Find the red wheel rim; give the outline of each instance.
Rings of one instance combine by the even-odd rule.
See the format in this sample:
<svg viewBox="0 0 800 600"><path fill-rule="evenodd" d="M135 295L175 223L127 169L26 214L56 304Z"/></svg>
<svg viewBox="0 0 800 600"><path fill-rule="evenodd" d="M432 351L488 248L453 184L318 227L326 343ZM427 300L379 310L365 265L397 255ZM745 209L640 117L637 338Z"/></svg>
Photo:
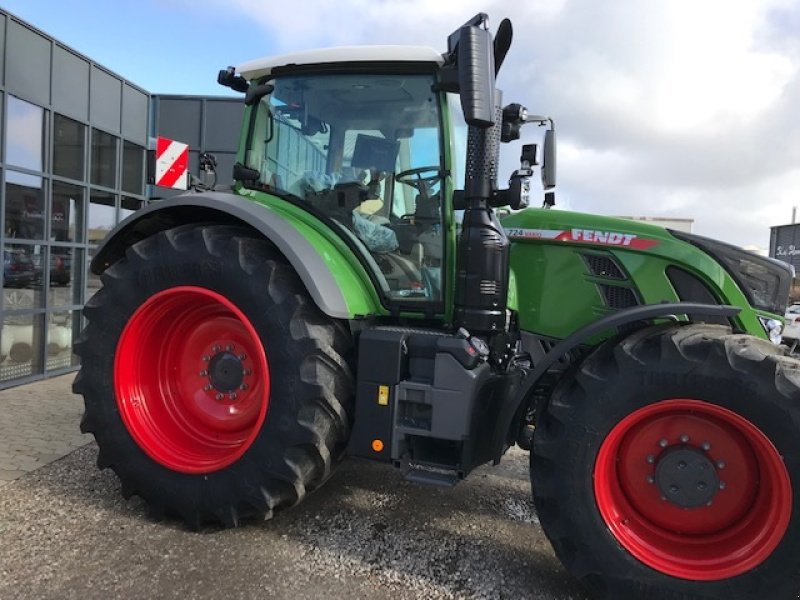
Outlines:
<svg viewBox="0 0 800 600"><path fill-rule="evenodd" d="M213 472L234 463L245 453L261 430L269 403L270 377L265 351L253 326L244 314L225 297L208 289L191 286L179 286L156 293L136 310L124 329L117 347L114 371L114 383L118 408L125 426L142 450L158 463L175 471L192 474Z"/></svg>
<svg viewBox="0 0 800 600"><path fill-rule="evenodd" d="M719 406L698 400L672 399L653 404L633 412L615 426L601 445L594 469L594 490L599 512L616 540L634 556L649 567L671 576L692 580L717 580L737 576L759 565L774 551L786 532L791 515L792 491L788 472L778 451L762 431L742 416ZM699 495L702 505L688 507L680 485L671 483L676 476L684 484L684 475L675 469L686 469L685 456L693 457L694 478L685 491L714 497Z"/></svg>

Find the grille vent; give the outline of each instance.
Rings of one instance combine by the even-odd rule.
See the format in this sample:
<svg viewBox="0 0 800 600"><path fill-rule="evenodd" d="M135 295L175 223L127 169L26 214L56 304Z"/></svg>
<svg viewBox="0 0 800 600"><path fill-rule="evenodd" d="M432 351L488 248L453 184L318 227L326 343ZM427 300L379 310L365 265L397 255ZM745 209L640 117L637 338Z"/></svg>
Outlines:
<svg viewBox="0 0 800 600"><path fill-rule="evenodd" d="M612 308L617 309L624 309L639 305L639 303L634 292L630 288L604 284L597 284L607 305Z"/></svg>
<svg viewBox="0 0 800 600"><path fill-rule="evenodd" d="M608 279L623 280L627 279L622 270L613 259L609 257L590 254L584 254L583 257L591 274Z"/></svg>

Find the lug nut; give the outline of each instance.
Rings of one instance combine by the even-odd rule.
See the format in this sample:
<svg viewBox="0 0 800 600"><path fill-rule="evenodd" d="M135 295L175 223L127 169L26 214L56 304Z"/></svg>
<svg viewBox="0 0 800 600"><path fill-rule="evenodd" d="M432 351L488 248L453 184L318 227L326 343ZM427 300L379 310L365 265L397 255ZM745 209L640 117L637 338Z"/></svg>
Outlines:
<svg viewBox="0 0 800 600"><path fill-rule="evenodd" d="M727 466L726 465L725 461L721 460L719 461L718 461L716 465L718 469L723 469Z"/></svg>
<svg viewBox="0 0 800 600"><path fill-rule="evenodd" d="M199 372L199 376L204 377L208 375L208 372L206 370L202 370Z"/></svg>
<svg viewBox="0 0 800 600"><path fill-rule="evenodd" d="M246 355L243 353L238 355L238 359L241 361L244 361L246 359Z"/></svg>
<svg viewBox="0 0 800 600"><path fill-rule="evenodd" d="M229 394L229 399L233 401L237 399L237 394L234 392L233 392Z"/></svg>
<svg viewBox="0 0 800 600"><path fill-rule="evenodd" d="M231 352L234 348L235 347L231 344L229 344L226 346L226 350L229 352Z"/></svg>
<svg viewBox="0 0 800 600"><path fill-rule="evenodd" d="M205 390L203 391L210 391L212 389L212 385L210 384L206 384L203 389Z"/></svg>
<svg viewBox="0 0 800 600"><path fill-rule="evenodd" d="M719 488L720 490L724 490L726 488L726 484L725 481L720 481L719 484Z"/></svg>
<svg viewBox="0 0 800 600"><path fill-rule="evenodd" d="M243 371L243 375L247 376L252 374L252 370L250 369L244 369Z"/></svg>
<svg viewBox="0 0 800 600"><path fill-rule="evenodd" d="M212 348L212 352L215 353L215 354L220 352L221 348L219 345L214 345Z"/></svg>
<svg viewBox="0 0 800 600"><path fill-rule="evenodd" d="M245 383L244 383L240 385L240 390L246 390L248 389L248 385Z"/></svg>
<svg viewBox="0 0 800 600"><path fill-rule="evenodd" d="M646 479L648 483L653 484L655 483L655 480L654 476L650 475L648 475Z"/></svg>
<svg viewBox="0 0 800 600"><path fill-rule="evenodd" d="M667 440L662 438L658 443L661 448L665 448L668 446L668 442Z"/></svg>
<svg viewBox="0 0 800 600"><path fill-rule="evenodd" d="M202 358L203 361L205 362L209 362L210 360L210 356L206 355L205 354Z"/></svg>
<svg viewBox="0 0 800 600"><path fill-rule="evenodd" d="M682 434L679 439L680 439L681 443L685 443L684 444L688 443L690 438L689 437L687 434Z"/></svg>
<svg viewBox="0 0 800 600"><path fill-rule="evenodd" d="M220 401L223 400L224 397L222 393L217 393L215 397L216 399L216 400Z"/></svg>
<svg viewBox="0 0 800 600"><path fill-rule="evenodd" d="M701 444L701 448L705 451L707 452L711 449L711 445L710 443L706 441Z"/></svg>
<svg viewBox="0 0 800 600"><path fill-rule="evenodd" d="M646 457L646 462L649 464L653 464L655 460L655 456L651 454Z"/></svg>

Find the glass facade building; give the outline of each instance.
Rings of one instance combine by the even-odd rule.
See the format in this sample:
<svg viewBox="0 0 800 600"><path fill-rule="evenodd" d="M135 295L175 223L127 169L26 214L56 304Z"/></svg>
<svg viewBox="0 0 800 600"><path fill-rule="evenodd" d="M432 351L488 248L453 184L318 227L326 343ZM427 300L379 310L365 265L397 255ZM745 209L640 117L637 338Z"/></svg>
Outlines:
<svg viewBox="0 0 800 600"><path fill-rule="evenodd" d="M222 179L229 180L242 109L241 100L155 96L0 9L0 244L3 249L2 297L0 307L0 388L70 371L78 364L72 345L82 325L81 306L99 288L99 279L88 272L88 265L103 237L121 220L148 202L148 197L168 196L147 183L148 148L156 133L187 142L192 147L194 163L199 152L207 149L220 155ZM158 118L157 106L164 102L184 119ZM159 131L159 122L182 125L181 131ZM219 120L224 129L206 124ZM195 112L197 120L185 120Z"/></svg>

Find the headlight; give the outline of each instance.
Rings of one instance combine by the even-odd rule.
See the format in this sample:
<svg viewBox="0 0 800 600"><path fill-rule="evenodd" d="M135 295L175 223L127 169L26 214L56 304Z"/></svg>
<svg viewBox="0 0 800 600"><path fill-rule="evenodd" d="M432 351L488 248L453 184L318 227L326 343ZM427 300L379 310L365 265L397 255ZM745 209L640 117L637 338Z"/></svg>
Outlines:
<svg viewBox="0 0 800 600"><path fill-rule="evenodd" d="M773 344L778 345L782 342L782 338L783 324L777 320L764 317L758 317L761 323L768 335L770 340Z"/></svg>
<svg viewBox="0 0 800 600"><path fill-rule="evenodd" d="M698 247L716 259L728 272L746 296L752 306L772 313L783 314L786 309L792 278L790 265L776 260L759 256L732 245L696 235L670 230L671 234Z"/></svg>

